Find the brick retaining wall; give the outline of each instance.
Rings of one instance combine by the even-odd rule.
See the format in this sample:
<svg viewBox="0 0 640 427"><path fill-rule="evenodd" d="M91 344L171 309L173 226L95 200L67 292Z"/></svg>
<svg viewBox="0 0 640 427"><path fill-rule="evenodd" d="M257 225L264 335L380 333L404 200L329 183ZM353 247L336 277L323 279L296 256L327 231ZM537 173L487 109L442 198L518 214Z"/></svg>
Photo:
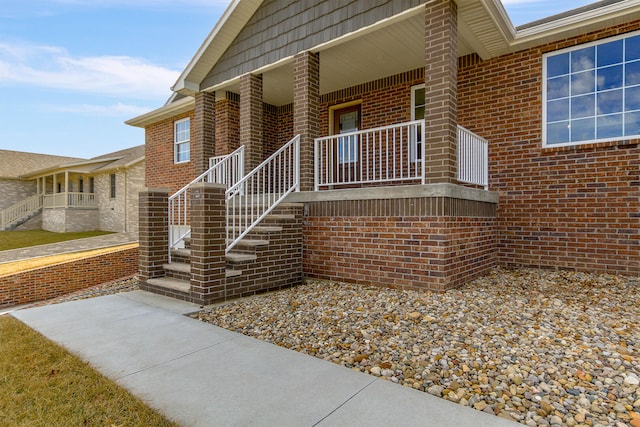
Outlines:
<svg viewBox="0 0 640 427"><path fill-rule="evenodd" d="M86 288L118 279L134 276L138 271L138 247L135 247L72 261L51 265L13 274L0 276L0 309L49 299Z"/></svg>

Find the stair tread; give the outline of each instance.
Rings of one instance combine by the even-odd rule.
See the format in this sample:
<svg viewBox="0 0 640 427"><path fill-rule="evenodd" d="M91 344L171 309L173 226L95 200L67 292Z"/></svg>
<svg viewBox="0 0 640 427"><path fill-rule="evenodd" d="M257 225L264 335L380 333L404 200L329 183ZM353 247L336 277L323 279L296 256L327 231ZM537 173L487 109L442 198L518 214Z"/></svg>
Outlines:
<svg viewBox="0 0 640 427"><path fill-rule="evenodd" d="M174 255L187 257L191 255L191 251L190 249L182 248L175 248L173 249L172 250L172 254Z"/></svg>
<svg viewBox="0 0 640 427"><path fill-rule="evenodd" d="M231 252L226 254L226 257L227 261L234 262L252 261L257 259L257 256L254 254L247 254Z"/></svg>
<svg viewBox="0 0 640 427"><path fill-rule="evenodd" d="M242 270L228 269L226 271L226 276L227 278L234 277L242 275Z"/></svg>
<svg viewBox="0 0 640 427"><path fill-rule="evenodd" d="M161 278L157 278L149 279L148 278L147 283L160 287L167 288L187 293L190 292L190 283L182 280L166 277Z"/></svg>
<svg viewBox="0 0 640 427"><path fill-rule="evenodd" d="M190 264L186 263L178 262L172 262L167 264L163 264L163 268L166 270L180 272L185 273L189 273L191 272L191 268Z"/></svg>
<svg viewBox="0 0 640 427"><path fill-rule="evenodd" d="M282 220L291 219L295 219L297 215L293 214L285 214L287 213L279 214L273 214L273 213L266 216L265 219L284 219ZM232 215L232 217L237 218L239 218L243 216L241 215Z"/></svg>
<svg viewBox="0 0 640 427"><path fill-rule="evenodd" d="M275 226L257 226L252 229L252 231L261 232L281 232L282 230L282 226L277 226L273 225ZM241 228L238 226L235 226L230 228L238 229Z"/></svg>

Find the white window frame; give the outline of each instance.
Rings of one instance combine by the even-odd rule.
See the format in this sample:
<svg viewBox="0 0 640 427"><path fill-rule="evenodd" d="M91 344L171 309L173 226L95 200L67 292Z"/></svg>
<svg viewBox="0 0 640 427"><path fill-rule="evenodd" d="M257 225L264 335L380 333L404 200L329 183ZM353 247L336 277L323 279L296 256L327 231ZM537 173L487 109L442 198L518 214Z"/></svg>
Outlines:
<svg viewBox="0 0 640 427"><path fill-rule="evenodd" d="M176 164L190 162L190 118L185 118L174 122L174 163ZM189 130L185 138L178 129L181 124L185 123L189 123ZM186 153L186 159L179 160L179 153ZM186 145L188 150L183 151L179 150Z"/></svg>
<svg viewBox="0 0 640 427"><path fill-rule="evenodd" d="M640 35L640 31L635 31L616 36L607 38L588 43L582 44L543 54L542 59L543 70L542 81L542 148L551 148L567 146L576 146L588 144L630 140L640 138L640 134L624 135L625 131L624 127L626 123L624 119L625 114L630 113L640 113L640 110L625 110L626 90L630 88L639 88L640 85L626 86L625 77L625 71L627 64L640 62L640 59L627 62L625 56L626 50L623 45L623 58L621 63L613 64L609 64L599 67L597 63L597 53L596 56L596 62L593 69L596 75L593 92L595 100L594 110L595 132L595 138L590 140L572 141L556 143L547 143L547 125L548 127L547 112L547 91L548 75L547 64L549 58L558 55L625 39L629 39ZM607 90L598 91L597 84L597 74L598 70L618 65L622 65L623 69L622 74L622 85L620 89L616 88L611 90L622 90L622 111L608 114L610 115L621 114L623 117L623 130L621 136L602 138L597 137L598 128L597 123L598 117L606 117L607 115L598 114L597 105L598 93L606 92ZM569 97L557 99L569 99L569 117L567 121L571 122L571 104L572 96L569 91ZM570 84L571 84L571 69L568 75ZM573 95L573 97L585 96L584 94Z"/></svg>
<svg viewBox="0 0 640 427"><path fill-rule="evenodd" d="M420 141L422 134L421 130L416 127L413 135L411 135L411 142L409 147L410 161L415 162L421 162L423 157L424 149L423 141ZM425 89L425 84L420 84L411 87L411 121L418 120L424 120L426 117L415 117L415 111L418 106L416 104L416 90ZM422 106L426 108L426 90L425 93L425 102Z"/></svg>

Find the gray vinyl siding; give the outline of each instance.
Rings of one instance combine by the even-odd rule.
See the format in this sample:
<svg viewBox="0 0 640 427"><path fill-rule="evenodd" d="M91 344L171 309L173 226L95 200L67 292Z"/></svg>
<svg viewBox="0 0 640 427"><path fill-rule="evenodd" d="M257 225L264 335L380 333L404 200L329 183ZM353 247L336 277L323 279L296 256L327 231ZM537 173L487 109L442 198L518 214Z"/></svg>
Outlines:
<svg viewBox="0 0 640 427"><path fill-rule="evenodd" d="M304 0L294 2L285 0L266 0L259 8L204 80L201 88L211 86L259 68L372 24L424 3L424 0Z"/></svg>

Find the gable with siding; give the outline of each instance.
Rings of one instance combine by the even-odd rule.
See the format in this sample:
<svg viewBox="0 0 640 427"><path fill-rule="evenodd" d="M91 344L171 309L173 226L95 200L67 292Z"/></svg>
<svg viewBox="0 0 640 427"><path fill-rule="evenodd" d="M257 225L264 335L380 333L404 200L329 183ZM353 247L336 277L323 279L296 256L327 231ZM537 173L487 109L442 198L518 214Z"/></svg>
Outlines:
<svg viewBox="0 0 640 427"><path fill-rule="evenodd" d="M202 87L212 86L301 52L393 16L424 3L419 0L404 0L339 1L331 0L318 1L304 0L293 2L282 0L266 0L258 9L205 78Z"/></svg>

